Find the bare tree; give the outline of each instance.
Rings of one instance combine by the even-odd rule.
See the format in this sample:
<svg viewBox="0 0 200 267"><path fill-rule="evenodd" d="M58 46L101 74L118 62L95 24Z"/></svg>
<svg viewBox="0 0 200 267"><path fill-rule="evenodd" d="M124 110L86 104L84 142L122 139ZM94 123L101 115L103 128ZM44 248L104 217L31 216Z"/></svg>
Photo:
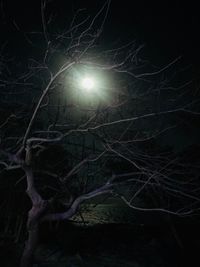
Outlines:
<svg viewBox="0 0 200 267"><path fill-rule="evenodd" d="M160 68L151 65L138 57L142 48L135 41L124 45L113 44L109 47L100 47L104 25L109 11L110 1L107 1L92 19L86 16L83 10L78 10L67 29L55 34L51 28L52 22L46 14L46 1L41 1L42 32L36 32L40 37L37 56L28 56L27 62L17 65L15 60L2 57L1 72L1 158L0 165L3 173L19 169L23 170L27 185L26 192L31 202L27 224L28 237L21 261L21 267L31 267L34 253L38 240L38 228L43 221L69 220L76 214L83 202L101 195L110 195L115 198L120 198L123 202L134 210L163 212L183 216L190 215L198 211L199 196L196 189L198 185L198 177L194 175L195 166L188 164L187 169L185 162L170 152L159 148L158 138L167 132L176 128L179 122L186 115L199 115L197 107L198 100L194 99L190 91L192 85L191 81L172 86L174 80L175 66L179 58ZM141 195L148 197L157 197L156 203L147 201L145 206L137 206L135 200ZM26 34L27 40L33 45L34 33ZM62 207L59 211L55 209L57 202ZM53 178L53 185L47 182Z"/></svg>

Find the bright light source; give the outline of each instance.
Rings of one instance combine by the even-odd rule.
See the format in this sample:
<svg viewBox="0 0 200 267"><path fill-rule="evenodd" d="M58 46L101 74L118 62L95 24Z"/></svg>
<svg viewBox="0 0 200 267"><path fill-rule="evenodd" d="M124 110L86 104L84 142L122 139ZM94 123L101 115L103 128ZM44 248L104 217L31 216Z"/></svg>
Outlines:
<svg viewBox="0 0 200 267"><path fill-rule="evenodd" d="M88 90L86 91L90 91L94 89L95 89L95 83L93 79L88 77L87 77L83 79L81 83L83 89Z"/></svg>

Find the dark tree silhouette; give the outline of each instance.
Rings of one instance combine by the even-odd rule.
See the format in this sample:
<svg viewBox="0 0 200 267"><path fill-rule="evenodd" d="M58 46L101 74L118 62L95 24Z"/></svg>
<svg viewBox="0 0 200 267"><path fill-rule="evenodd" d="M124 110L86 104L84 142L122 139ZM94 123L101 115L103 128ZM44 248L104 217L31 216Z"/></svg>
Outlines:
<svg viewBox="0 0 200 267"><path fill-rule="evenodd" d="M40 224L47 221L69 220L77 213L82 203L101 195L110 195L114 198L118 198L134 210L163 212L181 216L191 215L198 211L198 178L196 172L196 165L191 163L186 164L186 160L161 147L161 138L170 131L175 134L179 123L187 117L198 116L197 100L191 94L192 82L178 82L175 73L179 58L160 68L153 66L138 56L143 46L138 46L136 41L120 46L115 44L100 46L109 9L110 1L106 2L93 18L85 16L85 11L78 10L67 29L57 30L50 18L46 1L41 1L42 32L25 34L32 48L33 54L20 61L1 54L1 89L0 96L1 106L0 127L1 137L0 144L1 148L0 161L1 173L14 173L22 169L27 185L26 192L31 202L27 224L28 237L21 261L21 267L32 267L33 255L38 242L38 229ZM137 206L135 200L141 196L147 199L142 206ZM89 76L94 77L94 81L90 80L81 88L81 80ZM152 201L152 196L156 201Z"/></svg>

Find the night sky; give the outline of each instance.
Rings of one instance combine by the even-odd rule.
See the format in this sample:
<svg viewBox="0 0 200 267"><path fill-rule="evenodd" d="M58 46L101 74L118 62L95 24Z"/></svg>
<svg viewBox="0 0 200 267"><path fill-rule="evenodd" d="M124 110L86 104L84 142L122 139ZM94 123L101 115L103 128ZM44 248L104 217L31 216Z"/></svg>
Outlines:
<svg viewBox="0 0 200 267"><path fill-rule="evenodd" d="M194 80L195 92L199 92L200 52L200 41L199 34L200 18L196 1L187 2L181 1L126 1L111 1L110 8L100 43L106 47L115 42L122 44L135 40L138 45L145 45L140 54L141 57L155 65L162 67L177 58L181 57L177 65L178 70L183 69L187 69L188 80ZM40 7L40 1L21 1L1 0L1 47L2 54L8 54L15 57L20 61L26 60L33 49L33 55L38 57L32 46L27 40L24 32L38 32L42 30ZM56 22L55 31L69 24L74 14L77 9L84 9L83 14L96 14L105 1L94 1L90 0L84 1L61 1L49 1L47 13L52 14ZM169 143L173 144L178 149L194 143L199 143L199 124L197 119L192 122L185 122L185 126L167 138ZM174 136L181 132L181 138L175 141Z"/></svg>
<svg viewBox="0 0 200 267"><path fill-rule="evenodd" d="M119 39L124 42L135 39L140 43L145 44L145 55L156 63L162 63L179 56L183 56L183 59L189 64L195 64L195 66L199 66L200 53L199 48L200 43L199 32L200 18L198 12L198 7L195 1L186 2L182 1L129 1L125 0L122 4L121 1L111 1L110 9L105 28L104 34L106 41L112 41ZM18 26L21 31L26 31L41 30L40 5L40 1L21 1L1 0L1 31L8 35L15 34ZM49 1L49 12L59 17L60 15L61 24L68 22L73 15L73 12L79 8L86 8L86 13L95 14L104 1L68 1L60 0L58 1Z"/></svg>
<svg viewBox="0 0 200 267"><path fill-rule="evenodd" d="M118 81L120 80L118 88L114 91L112 87L112 92L115 92L116 96L121 85L121 80L125 86L123 88L126 88L124 92L128 92L128 90L132 90L132 94L126 94L128 104L123 106L121 110L121 106L119 105L119 112L118 111L115 113L115 106L112 106L113 103L115 104L114 99L109 108L105 110L99 105L97 109L95 108L96 115L94 116L94 122L91 122L91 126L87 126L87 120L86 123L81 125L83 120L85 120L84 116L82 121L78 121L75 125L73 120L76 120L76 114L71 115L76 109L72 109L80 106L73 104L68 108L68 102L54 102L55 99L57 100L57 98L62 101L64 98L71 100L66 93L66 95L62 94L59 95L60 92L66 92L63 89L65 85L67 87L64 83L70 75L71 68L69 72L69 76L64 77L64 72L62 73L63 75L55 76L55 79L49 87L50 89L48 93L50 94L45 96L49 97L50 102L47 101L47 109L42 110L40 105L38 109L41 116L36 118L39 120L30 127L31 131L27 133L30 134L31 131L38 134L37 130L41 129L41 134L44 128L47 131L46 125L50 126L51 118L50 118L54 110L55 105L58 111L58 117L62 117L61 124L67 118L68 120L67 122L75 133L77 129L80 130L80 136L78 131L74 134L74 139L72 141L69 139L69 143L66 142L63 146L69 147L69 155L66 154L66 158L62 155L59 157L56 151L52 150L52 157L54 162L55 154L59 161L58 166L64 166L65 163L68 164L68 158L70 163L69 166L63 168L60 173L56 174L56 179L61 178L64 172L69 172L70 167L76 165L76 161L82 160L85 156L89 159L90 154L88 157L87 153L100 153L98 145L95 145L96 139L102 147L105 148L106 153L113 151L108 149L109 142L112 143L112 139L121 142L121 136L123 140L124 136L129 139L129 130L130 130L130 135L132 139L136 138L136 141L134 140L135 147L131 148L133 153L130 153L130 159L133 155L133 160L135 160L134 156L136 157L136 161L140 162L140 149L144 149L144 154L142 154L141 161L145 165L140 170L140 176L143 177L143 169L148 168L148 162L154 162L152 155L155 156L155 160L156 164L149 167L149 170L155 167L155 173L152 171L152 175L150 171L149 174L150 179L148 178L148 181L144 183L144 187L150 183L154 186L152 177L156 176L157 168L159 173L159 167L163 173L168 167L165 162L159 161L159 152L161 156L163 151L170 151L169 161L171 156L174 157L174 155L179 159L179 155L183 158L183 166L181 166L179 174L179 168L174 177L176 178L177 173L177 180L184 173L183 177L187 176L187 173L181 172L185 163L189 163L185 161L193 161L193 158L190 159L190 154L185 153L184 150L189 151L191 147L191 153L195 159L194 162L198 161L198 149L196 149L198 144L200 148L199 134L200 135L199 104L194 105L194 111L196 111L196 114L191 114L192 112L187 112L186 110L178 110L178 112L173 113L177 105L184 106L184 103L192 102L193 100L200 99L200 18L198 5L195 1L144 1L144 0L123 0L123 1L112 0L111 2L108 15L105 22L104 29L96 44L101 46L103 49L109 49L118 44L119 46L129 43L130 41L135 40L136 47L144 45L143 49L140 51L139 58L141 58L141 62L148 61L147 66L151 65L153 70L160 68L162 68L171 62L173 62L175 59L180 58L172 67L168 72L168 68L166 72L166 77L165 77L165 73L155 78L155 81L153 80L151 90L149 95L147 94L147 102L146 101L144 96L144 102L140 99L140 95L137 96L137 90L134 91L134 85L141 84L138 82L139 79L131 83L128 83L128 79L127 76L123 76L124 73L126 74L126 71L121 74L116 67L115 73L113 74L112 81L115 79L113 77L119 76L119 80L116 79L116 83L113 84L116 85ZM38 100L38 98L40 96L43 89L45 88L47 81L49 79L50 75L49 76L43 71L43 65L35 64L38 60L45 64L46 64L45 60L43 61L43 54L46 48L46 44L44 40L43 28L42 28L42 19L41 18L41 0L22 0L16 1L16 0L0 0L0 31L2 36L0 37L0 74L2 74L0 82L0 118L3 121L3 125L4 126L4 121L6 121L7 115L6 112L9 114L12 114L16 112L16 115L19 109L19 118L17 118L18 124L12 124L13 117L11 116L11 128L8 127L8 132L12 138L12 133L20 139L18 136L18 130L22 136L24 131L23 131L23 126L26 129L31 117L31 115ZM82 9L82 18L90 15L92 17L99 11L105 2L104 0L47 0L48 4L45 14L48 19L52 19L52 23L47 25L50 25L48 31L51 32L52 39L57 37L64 29L68 29L68 25L70 25L72 19L77 9ZM30 81L34 83L31 86L26 88L26 84L24 82L22 86L24 86L26 94L25 93L21 103L27 102L25 108L24 108L19 105L21 100L15 105L13 100L13 107L8 107L14 97L12 91L15 92L15 89L21 88L20 86L22 85L14 82L9 84L9 78L7 79L5 83L2 82L4 78L4 72L2 71L2 66L5 67L6 77L15 77L12 79L15 80L16 76L21 75L23 69L23 73L26 73L29 71L29 65L32 72L33 68L33 74L35 70L35 76L31 76ZM165 91L161 98L158 92L160 89L159 87L161 83L166 78L169 73L169 77L173 77L173 70L177 75L177 78L172 78L172 82L175 82L175 87L178 84L179 86L182 82L183 84L191 80L187 89L184 91L183 87L183 95L182 92L178 95L174 89L175 94L172 95L172 98L169 92L168 96L168 87L165 100ZM104 175L104 172L102 173L101 172L103 168L108 168L104 165L104 161L102 166L100 166L100 162L98 168L99 168L98 172L100 173L99 176L101 178L99 180L106 177L106 175L112 175L115 171L119 173L130 171L124 162L126 161L126 158L120 157L120 155L113 153L113 159L118 157L120 158L119 164L113 160L113 164L111 160L111 171L109 169L109 174ZM130 129L129 126L124 126L128 128L124 131L123 124L120 120L119 128L115 128L115 122L122 118L127 119L128 118L137 118L137 116L140 118L138 114L144 115L144 118L134 121L133 125L131 124ZM65 60L68 57L70 58L72 56L70 54L60 54L61 61L56 65L55 62L52 63L53 60L58 61L57 59L53 58L54 54L47 64L49 64L49 68L51 70L53 69L52 73L56 69L57 72L59 64L61 65L62 60ZM10 191L10 195L12 197L12 194L17 187L19 182L19 187L21 185L24 186L25 182L24 176L17 181L15 187L12 184L12 190L4 190L4 181L3 180L1 189L7 198L7 191ZM190 201L196 201L195 204L199 205L199 188L196 188L191 192L194 193L194 199L191 197ZM88 129L85 128L85 131L83 135L87 136L87 133L89 137L86 137L86 142L82 144L82 139L79 140L79 137L81 136L81 127L89 127ZM154 130L157 129L159 137L156 137L147 138L147 144L144 141L148 133L150 137ZM3 126L0 133L3 133L5 135L2 139L0 135L0 144L3 146L2 141L5 136L5 140L7 140L7 128L5 127L5 134ZM45 156L44 164L46 161L47 169L50 168L51 171L51 163L49 163L49 159L51 158L51 153L48 156ZM156 194L158 195L158 200L161 204L166 203L161 201L165 201L165 191L163 190L163 195ZM156 202L152 195L158 192L146 191L146 195L148 195L149 199L151 198L152 203ZM167 131L160 135L162 129L166 129L168 125L177 125L171 130L171 127L169 133ZM23 153L28 153L24 146L23 150L20 150L19 157L22 157L26 165L26 156L23 157ZM176 197L176 181L175 184L174 191L170 191L173 200ZM199 174L198 175L199 167L195 167L196 174L194 171L195 179L199 180ZM57 114L52 116L53 117L52 122L55 116L55 124L52 126L56 128L60 118L56 121ZM14 144L13 151L17 151L19 145L19 148L21 140L17 143L16 147ZM103 133L104 129L108 126L110 127L110 131L112 134L106 132ZM36 161L36 165L43 166L43 162L39 159L38 162ZM161 112L168 110L170 113L168 117L168 112L166 116L166 113L162 116ZM190 183L190 179L188 183L192 189L195 187L195 184ZM111 127L108 125L105 127L106 123L109 124L108 122L114 121ZM41 73L42 73L40 77L40 71L37 77L37 71L35 69L38 69L42 70ZM144 88L140 88L142 92L148 91L144 85ZM58 91L55 90L50 92L52 88L54 89L54 82L56 81L55 86ZM84 170L87 178L89 168ZM169 175L173 174L173 163ZM77 176L72 176L76 178L83 173L75 173ZM153 114L152 119L145 115ZM136 107L140 105L140 101L144 105L138 108ZM56 164L54 165L56 173L58 168ZM87 152L87 148L85 149L88 141L89 148ZM76 57L74 60L77 65L81 62L76 61ZM7 90L10 90L8 95L8 102L7 101ZM141 132L138 138L136 131ZM86 108L86 113L89 113L85 115L91 116ZM125 142L125 146L129 146L129 142ZM56 49L54 50L53 44L52 47L49 48L57 52ZM106 113L108 109L108 116L103 117ZM62 130L68 133L68 128ZM6 164L4 162L1 164L4 168ZM190 164L184 170L188 171ZM111 146L115 148L115 141ZM94 175L96 180L97 178L96 174L94 170ZM83 188L84 195L88 190L85 191L85 188ZM66 109L69 108L70 111L69 114L65 115L69 111ZM146 117L148 117L148 123L146 124ZM176 200L173 203L175 206L177 205ZM137 143L138 139L142 144L140 148L140 142ZM158 185L159 188L159 179L155 187ZM64 103L63 106L56 103ZM70 148L70 142L72 142L72 148ZM64 111L61 111L61 106L65 108L63 108ZM42 105L46 100L44 97ZM181 192L183 196L186 191ZM172 240L176 234L173 233ZM62 135L68 138L67 134ZM168 199L165 202L170 206L170 203L167 203ZM11 207L11 215L13 211L12 211L12 205L9 208ZM123 90L121 95L118 95L123 97ZM121 152L123 156L123 146ZM165 181L165 176L161 178ZM25 195L25 190L23 189L23 194ZM0 243L0 253L1 253L1 243ZM5 66L3 66L5 57ZM155 151L152 149L155 145ZM137 151L139 156L137 160ZM4 198L4 195L2 194L1 198ZM170 227L170 233L173 232ZM58 51L61 52L60 46ZM98 51L99 48L96 50L101 53L101 50ZM10 68L6 69L9 64ZM20 96L16 97L17 101ZM156 157L158 154L158 162ZM132 164L127 160L128 164ZM176 243L178 240L172 241ZM80 113L80 118L83 113ZM121 135L118 140L118 135ZM104 143L104 138L107 141ZM37 151L32 152L37 154ZM185 91L188 93L184 95ZM94 162L94 169L96 166ZM92 180L94 178L91 174ZM2 248L4 245L2 241ZM97 19L101 20L102 17ZM103 124L98 128L101 123ZM74 186L75 190L78 189ZM81 51L82 47L80 48L78 47ZM59 77L60 80L56 80ZM155 93L155 99L153 94ZM8 111L5 109L11 109ZM101 133L101 127L103 128ZM126 131L128 137L126 137ZM116 142L116 148L118 143ZM129 155L128 149L127 155ZM74 157L75 153L77 157ZM182 156L188 156L188 158ZM134 163L132 167L135 167ZM83 245L85 249L86 245ZM143 258L143 252L141 253ZM1 254L0 254L0 260L1 260ZM55 35L52 34L54 31ZM6 67L7 62L9 63ZM14 62L13 66L11 63ZM110 116L109 112L112 113ZM13 138L14 142L16 139ZM86 66L86 71L88 66ZM122 110L124 106L126 107ZM88 125L90 125L90 120ZM141 126L140 121L142 121ZM153 141L149 139L154 139ZM189 190L190 188L185 188ZM62 232L61 232L61 237L62 237ZM116 241L116 246L117 246L117 241ZM120 80L121 77L124 77ZM29 81L29 78L26 79ZM50 104L53 102L53 105ZM144 103L147 103L147 106ZM78 195L79 193L75 192ZM184 242L187 244L187 241ZM163 248L166 244L163 245Z"/></svg>

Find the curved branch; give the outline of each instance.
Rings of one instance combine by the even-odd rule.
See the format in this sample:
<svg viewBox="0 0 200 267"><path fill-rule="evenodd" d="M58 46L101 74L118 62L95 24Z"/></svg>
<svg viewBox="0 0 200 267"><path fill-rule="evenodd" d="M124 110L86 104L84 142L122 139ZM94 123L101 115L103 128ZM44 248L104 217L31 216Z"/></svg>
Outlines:
<svg viewBox="0 0 200 267"><path fill-rule="evenodd" d="M31 129L34 121L38 112L39 109L41 105L43 100L47 94L51 86L56 79L64 72L70 68L76 63L74 62L72 62L67 65L68 66L63 66L51 79L43 92L38 102L31 118L28 126L25 133L23 140L23 146L25 146L27 140Z"/></svg>
<svg viewBox="0 0 200 267"><path fill-rule="evenodd" d="M49 214L45 215L42 219L42 221L50 221L61 220L65 220L69 219L74 215L75 215L81 203L85 201L86 200L93 198L100 195L112 193L112 184L105 184L97 189L88 193L82 195L75 199L75 200L71 206L66 212Z"/></svg>

